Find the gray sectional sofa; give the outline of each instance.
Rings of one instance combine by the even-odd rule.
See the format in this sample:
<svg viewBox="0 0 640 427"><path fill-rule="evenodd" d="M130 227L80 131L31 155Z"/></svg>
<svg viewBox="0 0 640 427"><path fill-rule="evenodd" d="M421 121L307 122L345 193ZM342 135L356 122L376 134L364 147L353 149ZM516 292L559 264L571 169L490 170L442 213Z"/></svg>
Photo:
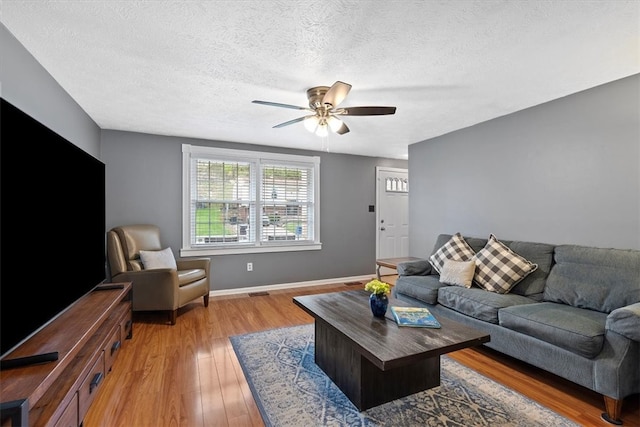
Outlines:
<svg viewBox="0 0 640 427"><path fill-rule="evenodd" d="M393 297L421 306L426 306L437 316L445 316L489 333L491 338L486 346L545 370L604 395L605 411L602 418L618 425L624 397L640 393L640 251L500 240L511 250L538 265L537 269L514 286L509 292L502 294L488 291L474 285L469 288L441 283L438 274L428 261L429 255L422 260L398 264L398 278L392 291ZM463 236L467 243L476 253L486 245L487 239ZM433 254L453 236L441 233L434 246Z"/></svg>

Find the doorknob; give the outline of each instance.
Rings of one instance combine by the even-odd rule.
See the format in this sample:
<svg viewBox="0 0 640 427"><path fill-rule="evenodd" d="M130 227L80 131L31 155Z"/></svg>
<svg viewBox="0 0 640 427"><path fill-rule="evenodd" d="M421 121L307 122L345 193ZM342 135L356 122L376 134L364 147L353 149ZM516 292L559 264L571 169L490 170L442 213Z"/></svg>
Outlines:
<svg viewBox="0 0 640 427"><path fill-rule="evenodd" d="M380 229L381 231L385 231L387 229L385 227L381 227Z"/></svg>

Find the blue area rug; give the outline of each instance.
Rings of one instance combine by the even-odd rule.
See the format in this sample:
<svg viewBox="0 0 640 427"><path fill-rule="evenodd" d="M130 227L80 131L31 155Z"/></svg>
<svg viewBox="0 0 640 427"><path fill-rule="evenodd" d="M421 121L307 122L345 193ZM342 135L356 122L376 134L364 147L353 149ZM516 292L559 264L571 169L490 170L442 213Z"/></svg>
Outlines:
<svg viewBox="0 0 640 427"><path fill-rule="evenodd" d="M529 399L493 381L445 356L441 357L441 386L418 393L360 412L314 362L314 327L310 324L229 337L266 426L395 426L488 426L557 427L577 425Z"/></svg>

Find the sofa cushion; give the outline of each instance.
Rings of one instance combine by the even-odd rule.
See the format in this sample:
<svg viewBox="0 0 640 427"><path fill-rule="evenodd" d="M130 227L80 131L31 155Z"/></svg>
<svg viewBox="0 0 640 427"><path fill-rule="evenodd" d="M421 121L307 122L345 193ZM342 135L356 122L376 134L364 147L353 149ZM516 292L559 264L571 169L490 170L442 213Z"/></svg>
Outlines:
<svg viewBox="0 0 640 427"><path fill-rule="evenodd" d="M475 253L476 253L481 250L485 246L489 239L485 238L479 238L475 237L463 236L463 237L467 243Z"/></svg>
<svg viewBox="0 0 640 427"><path fill-rule="evenodd" d="M492 233L484 248L477 253L473 258L476 264L476 268L474 280L478 285L489 291L503 294L509 292L515 285L529 274L536 270L538 266L525 258L514 252L507 246L496 238Z"/></svg>
<svg viewBox="0 0 640 427"><path fill-rule="evenodd" d="M536 301L523 296L511 294L499 294L491 292L475 287L467 288L456 286L447 286L438 289L438 303L453 310L480 320L496 324L498 323L498 311L503 308L513 305L524 304L535 304Z"/></svg>
<svg viewBox="0 0 640 427"><path fill-rule="evenodd" d="M189 269L187 270L181 270L177 272L178 276L178 282L180 287L187 285L199 280L206 278L206 271L203 269Z"/></svg>
<svg viewBox="0 0 640 427"><path fill-rule="evenodd" d="M554 256L555 262L548 277L543 297L545 301L562 303L581 308L585 308L602 312L609 313L614 310L640 301L640 250L632 250L597 248L573 245L561 245L556 247Z"/></svg>
<svg viewBox="0 0 640 427"><path fill-rule="evenodd" d="M445 261L448 259L456 261L467 261L471 260L475 253L465 240L460 233L456 233L443 245L430 256L429 260L434 269L440 274Z"/></svg>
<svg viewBox="0 0 640 427"><path fill-rule="evenodd" d="M628 306L622 307L612 311L607 317L605 328L633 340L640 342L640 302Z"/></svg>
<svg viewBox="0 0 640 427"><path fill-rule="evenodd" d="M541 300L545 288L546 280L553 264L553 257L555 245L542 243L517 241L508 241L502 240L510 249L538 266L539 267L515 285L509 292L530 297Z"/></svg>
<svg viewBox="0 0 640 427"><path fill-rule="evenodd" d="M452 285L463 286L469 288L471 287L475 271L475 263L473 260L467 261L463 261L445 260L440 276L439 282Z"/></svg>
<svg viewBox="0 0 640 427"><path fill-rule="evenodd" d="M602 349L604 339L606 314L591 310L582 309L561 304L546 302L533 304L507 307L499 311L499 324L503 327L523 333L587 358L592 358L598 355Z"/></svg>
<svg viewBox="0 0 640 427"><path fill-rule="evenodd" d="M487 238L480 238L465 236L463 236L464 239L474 252L475 253L482 249L487 243ZM453 235L449 234L439 234L432 250L431 256L440 248L451 239Z"/></svg>
<svg viewBox="0 0 640 427"><path fill-rule="evenodd" d="M399 276L393 288L393 294L402 294L432 305L437 303L438 289L446 285L439 282L439 275L431 275L429 276Z"/></svg>

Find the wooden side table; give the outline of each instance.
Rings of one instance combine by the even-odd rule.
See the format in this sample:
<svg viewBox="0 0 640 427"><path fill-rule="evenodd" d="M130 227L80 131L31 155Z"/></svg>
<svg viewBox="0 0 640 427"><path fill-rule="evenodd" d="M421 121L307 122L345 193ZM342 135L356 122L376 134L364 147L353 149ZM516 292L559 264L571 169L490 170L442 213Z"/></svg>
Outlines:
<svg viewBox="0 0 640 427"><path fill-rule="evenodd" d="M385 258L376 260L376 271L378 280L381 280L380 269L381 267L385 267L393 269L396 269L398 264L402 262L415 261L420 260L423 258L411 257L397 257L395 258Z"/></svg>

